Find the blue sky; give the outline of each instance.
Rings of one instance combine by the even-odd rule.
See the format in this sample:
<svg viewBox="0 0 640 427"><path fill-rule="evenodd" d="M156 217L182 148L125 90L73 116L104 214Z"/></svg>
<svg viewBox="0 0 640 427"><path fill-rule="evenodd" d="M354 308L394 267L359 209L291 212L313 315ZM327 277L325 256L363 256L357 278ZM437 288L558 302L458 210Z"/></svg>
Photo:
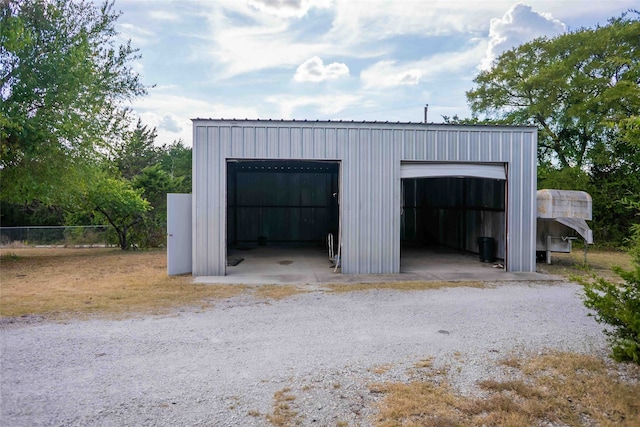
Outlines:
<svg viewBox="0 0 640 427"><path fill-rule="evenodd" d="M434 0L188 0L166 1L116 0L115 8L123 13L116 24L122 40L130 39L143 57L132 64L146 85L154 85L147 96L135 100L131 106L144 123L158 129L158 145L180 139L191 146L191 118L293 119L421 122L424 118L424 105L429 104L428 118L429 122L441 122L443 115L471 116L464 93L473 87L473 78L503 51L540 36L554 36L569 30L606 24L608 19L638 6L638 0L531 0L519 3L514 1Z"/></svg>

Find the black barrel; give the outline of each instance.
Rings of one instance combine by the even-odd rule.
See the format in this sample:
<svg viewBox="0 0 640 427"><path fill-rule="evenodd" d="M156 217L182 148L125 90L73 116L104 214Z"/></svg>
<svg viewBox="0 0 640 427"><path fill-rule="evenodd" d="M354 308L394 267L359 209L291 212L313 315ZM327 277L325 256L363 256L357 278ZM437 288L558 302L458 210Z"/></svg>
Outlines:
<svg viewBox="0 0 640 427"><path fill-rule="evenodd" d="M481 262L495 262L495 242L494 238L490 237L478 237L479 257Z"/></svg>

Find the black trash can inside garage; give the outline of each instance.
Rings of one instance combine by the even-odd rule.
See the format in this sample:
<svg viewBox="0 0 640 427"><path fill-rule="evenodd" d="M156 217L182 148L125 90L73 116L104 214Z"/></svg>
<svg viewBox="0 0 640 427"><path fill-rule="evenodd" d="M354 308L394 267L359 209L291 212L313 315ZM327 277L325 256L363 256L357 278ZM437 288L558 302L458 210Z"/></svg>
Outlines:
<svg viewBox="0 0 640 427"><path fill-rule="evenodd" d="M479 253L479 257L481 262L495 262L495 242L494 238L490 237L479 237L478 240Z"/></svg>

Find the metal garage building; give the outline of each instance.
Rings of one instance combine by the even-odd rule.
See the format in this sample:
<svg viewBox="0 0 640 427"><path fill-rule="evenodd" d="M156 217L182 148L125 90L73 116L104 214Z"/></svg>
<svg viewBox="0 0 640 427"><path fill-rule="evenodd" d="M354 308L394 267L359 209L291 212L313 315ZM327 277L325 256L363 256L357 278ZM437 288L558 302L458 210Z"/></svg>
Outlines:
<svg viewBox="0 0 640 427"><path fill-rule="evenodd" d="M498 258L503 259L507 271L535 271L536 185L537 132L536 127L477 126L413 123L194 119L193 150L192 242L191 273L197 276L225 275L228 244L256 239L301 243L322 239L330 231L341 237L341 273L398 273L400 269L401 242L431 242L467 251L478 252L477 237L486 236L495 238Z"/></svg>

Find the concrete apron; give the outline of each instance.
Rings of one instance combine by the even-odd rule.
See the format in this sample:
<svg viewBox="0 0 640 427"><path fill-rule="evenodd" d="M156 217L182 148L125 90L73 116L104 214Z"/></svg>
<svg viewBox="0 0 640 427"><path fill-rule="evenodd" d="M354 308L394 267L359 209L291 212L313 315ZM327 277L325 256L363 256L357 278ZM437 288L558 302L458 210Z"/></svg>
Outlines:
<svg viewBox="0 0 640 427"><path fill-rule="evenodd" d="M502 259L492 263L480 262L478 255L457 252L445 249L431 250L410 249L401 251L401 272L397 274L341 274L339 268L335 271L330 262L326 251L318 248L295 248L272 246L274 247L253 247L242 250L230 249L227 258L229 262L243 260L234 266L227 266L227 276L202 276L194 278L194 283L217 284L303 284L314 285L348 283L370 283L410 281L562 281L561 277L532 272L505 272Z"/></svg>

